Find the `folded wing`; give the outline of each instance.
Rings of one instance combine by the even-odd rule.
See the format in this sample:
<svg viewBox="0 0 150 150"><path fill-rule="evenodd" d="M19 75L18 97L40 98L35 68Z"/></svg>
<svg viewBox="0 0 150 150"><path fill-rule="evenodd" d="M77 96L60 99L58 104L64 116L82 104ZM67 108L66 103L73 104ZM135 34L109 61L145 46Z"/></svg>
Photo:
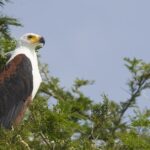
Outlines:
<svg viewBox="0 0 150 150"><path fill-rule="evenodd" d="M0 71L0 123L3 127L7 128L11 128L12 125L15 124L19 123L22 119L25 111L31 100L31 96L33 88L33 84L32 67L30 60L24 54L20 54L15 57L5 66L3 70Z"/></svg>

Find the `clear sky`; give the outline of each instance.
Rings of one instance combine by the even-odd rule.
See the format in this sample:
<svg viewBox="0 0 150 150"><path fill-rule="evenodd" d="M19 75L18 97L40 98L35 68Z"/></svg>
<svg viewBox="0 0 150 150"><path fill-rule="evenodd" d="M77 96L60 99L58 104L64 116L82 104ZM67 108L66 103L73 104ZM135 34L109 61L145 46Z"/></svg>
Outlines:
<svg viewBox="0 0 150 150"><path fill-rule="evenodd" d="M19 19L24 26L23 28L12 28L12 33L17 39L23 34L27 32L32 32L39 33L45 37L46 41L46 45L41 51L42 62L48 63L51 75L59 77L61 80L61 85L69 89L76 77L93 80L95 80L95 84L89 87L83 89L85 93L97 102L101 100L100 94L105 93L112 99L116 101L121 101L128 97L128 94L122 89L127 89L126 83L129 76L129 74L124 65L123 57L128 57L132 58L135 57L143 59L148 63L150 60L150 0L42 0L12 0L14 1L5 7L2 11L11 16ZM150 91L146 91L143 96L139 105L143 107L150 107Z"/></svg>

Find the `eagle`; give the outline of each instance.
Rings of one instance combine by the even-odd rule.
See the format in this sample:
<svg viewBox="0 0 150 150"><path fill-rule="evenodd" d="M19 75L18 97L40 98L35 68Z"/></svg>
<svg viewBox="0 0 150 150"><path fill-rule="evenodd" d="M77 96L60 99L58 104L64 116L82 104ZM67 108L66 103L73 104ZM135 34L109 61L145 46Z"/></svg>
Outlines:
<svg viewBox="0 0 150 150"><path fill-rule="evenodd" d="M42 80L39 70L37 57L36 50L43 47L45 43L45 42L44 38L40 35L33 33L28 33L24 35L18 40L18 44L16 49L11 53L9 53L8 60L6 64L2 70L0 70L0 126L10 129L13 126L15 126L20 123L24 116L24 114L34 98Z"/></svg>

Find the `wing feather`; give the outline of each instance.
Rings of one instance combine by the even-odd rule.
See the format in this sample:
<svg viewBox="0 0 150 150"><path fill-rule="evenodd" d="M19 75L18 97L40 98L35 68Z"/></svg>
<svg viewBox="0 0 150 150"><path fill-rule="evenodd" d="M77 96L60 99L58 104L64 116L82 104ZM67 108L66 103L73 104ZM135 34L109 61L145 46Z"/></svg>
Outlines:
<svg viewBox="0 0 150 150"><path fill-rule="evenodd" d="M18 116L24 108L25 103L26 103L31 100L31 96L33 87L33 85L32 66L30 60L23 54L19 54L6 65L4 69L0 71L0 123L3 127L7 128L11 128L12 124L14 123ZM30 96L30 100L29 98Z"/></svg>

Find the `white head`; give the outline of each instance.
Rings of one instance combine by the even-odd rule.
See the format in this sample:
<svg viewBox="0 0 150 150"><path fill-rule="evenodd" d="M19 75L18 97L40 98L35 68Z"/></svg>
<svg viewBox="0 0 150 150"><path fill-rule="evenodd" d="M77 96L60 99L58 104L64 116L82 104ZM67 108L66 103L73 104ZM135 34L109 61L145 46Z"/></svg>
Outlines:
<svg viewBox="0 0 150 150"><path fill-rule="evenodd" d="M22 36L21 37L18 43L19 46L27 47L31 49L38 49L43 47L45 43L45 41L43 37L37 34L33 33L28 33Z"/></svg>

